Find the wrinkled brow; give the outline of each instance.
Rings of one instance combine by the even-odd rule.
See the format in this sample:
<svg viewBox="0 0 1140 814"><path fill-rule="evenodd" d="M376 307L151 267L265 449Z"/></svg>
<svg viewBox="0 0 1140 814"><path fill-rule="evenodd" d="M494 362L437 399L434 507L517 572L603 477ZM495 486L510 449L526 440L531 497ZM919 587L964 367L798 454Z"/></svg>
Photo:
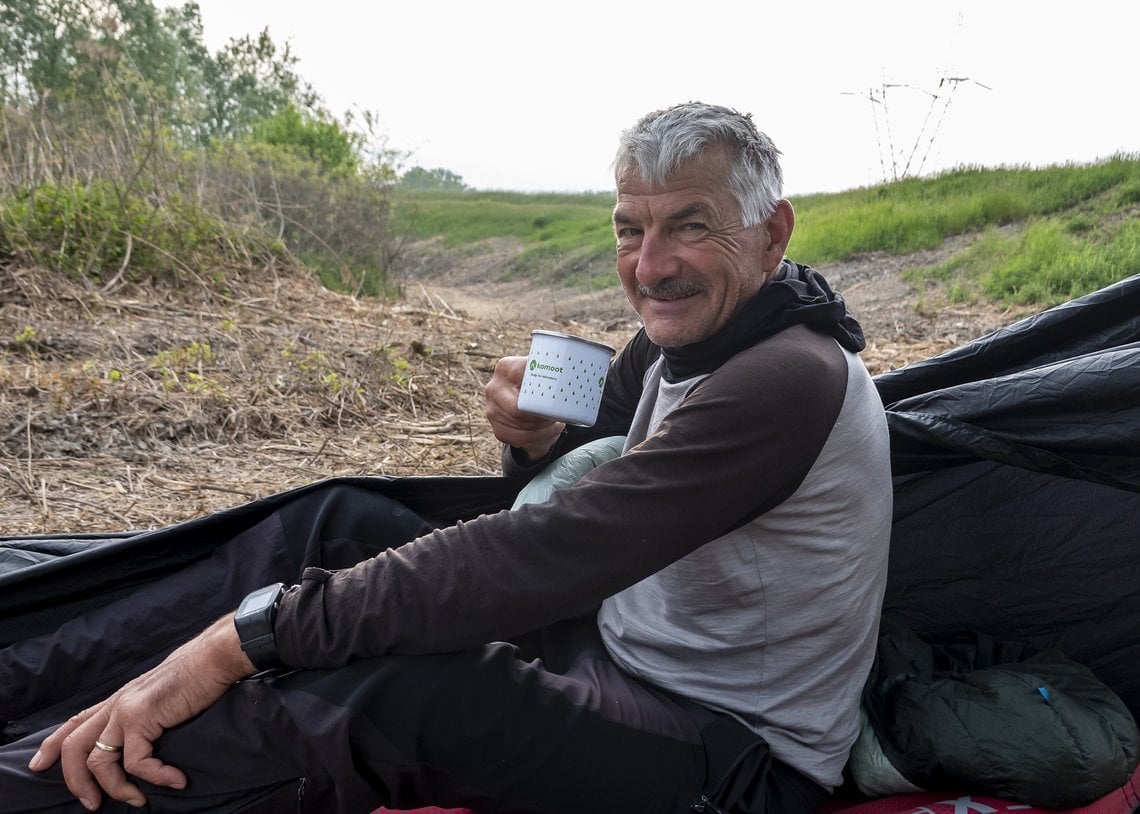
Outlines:
<svg viewBox="0 0 1140 814"><path fill-rule="evenodd" d="M664 219L667 222L674 222L683 221L695 217L708 219L711 211L704 203L693 203L666 215ZM613 223L619 226L634 225L636 220L619 209L615 209L612 216Z"/></svg>
<svg viewBox="0 0 1140 814"><path fill-rule="evenodd" d="M666 220L671 222L687 220L694 217L705 219L709 217L711 210L705 204L699 203L693 203L678 210L667 216Z"/></svg>

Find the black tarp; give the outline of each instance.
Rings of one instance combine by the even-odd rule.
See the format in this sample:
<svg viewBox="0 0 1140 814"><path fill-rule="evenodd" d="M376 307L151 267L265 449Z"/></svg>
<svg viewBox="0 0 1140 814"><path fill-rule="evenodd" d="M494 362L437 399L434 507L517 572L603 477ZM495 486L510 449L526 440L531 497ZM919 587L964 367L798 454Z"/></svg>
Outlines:
<svg viewBox="0 0 1140 814"><path fill-rule="evenodd" d="M935 358L875 377L889 420L895 476L895 511L886 612L918 632L976 630L1001 639L1055 647L1088 666L1140 715L1140 275L1007 327ZM137 533L0 538L0 647L53 630L64 622L209 555L236 531L250 526L292 492L174 527ZM517 485L500 478L418 477L353 479L404 501L431 519L455 520L508 506Z"/></svg>
<svg viewBox="0 0 1140 814"><path fill-rule="evenodd" d="M895 504L888 588L884 612L921 632L980 631L999 639L1060 648L1067 656L1088 666L1123 698L1136 718L1140 719L1140 276L1135 276L1093 294L1043 312L935 358L875 378L888 413L895 478Z"/></svg>

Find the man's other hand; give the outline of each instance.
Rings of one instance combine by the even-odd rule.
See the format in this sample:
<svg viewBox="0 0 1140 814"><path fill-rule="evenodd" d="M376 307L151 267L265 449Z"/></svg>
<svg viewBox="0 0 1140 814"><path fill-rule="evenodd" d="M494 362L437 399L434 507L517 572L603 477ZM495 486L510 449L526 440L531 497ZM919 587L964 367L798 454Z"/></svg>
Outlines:
<svg viewBox="0 0 1140 814"><path fill-rule="evenodd" d="M179 648L155 668L132 681L104 701L77 714L44 740L28 767L34 771L44 771L59 759L66 785L88 811L99 808L103 794L136 807L144 805L147 799L130 778L135 777L157 785L178 789L186 787L187 777L179 768L162 763L153 753L153 745L163 731L187 720L211 706L237 680L255 671L241 649L231 615L218 621L199 636Z"/></svg>

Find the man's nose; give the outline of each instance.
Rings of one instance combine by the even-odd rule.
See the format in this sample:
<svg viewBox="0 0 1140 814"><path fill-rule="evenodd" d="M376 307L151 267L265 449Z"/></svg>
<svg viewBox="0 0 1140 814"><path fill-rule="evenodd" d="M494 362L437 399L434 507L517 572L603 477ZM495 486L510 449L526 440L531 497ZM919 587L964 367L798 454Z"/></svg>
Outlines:
<svg viewBox="0 0 1140 814"><path fill-rule="evenodd" d="M679 265L674 248L669 240L665 237L647 232L643 236L639 254L636 275L638 282L646 286L651 287L663 280L676 275L679 269Z"/></svg>

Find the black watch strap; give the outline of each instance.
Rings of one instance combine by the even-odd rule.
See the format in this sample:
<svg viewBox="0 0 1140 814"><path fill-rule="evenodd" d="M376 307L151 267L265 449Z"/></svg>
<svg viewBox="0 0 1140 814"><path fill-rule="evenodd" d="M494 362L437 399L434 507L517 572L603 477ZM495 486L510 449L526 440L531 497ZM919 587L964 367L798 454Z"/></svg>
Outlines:
<svg viewBox="0 0 1140 814"><path fill-rule="evenodd" d="M285 589L284 583L276 583L253 591L243 599L235 614L234 621L242 649L258 671L262 671L281 666L274 633L274 624L281 597Z"/></svg>

